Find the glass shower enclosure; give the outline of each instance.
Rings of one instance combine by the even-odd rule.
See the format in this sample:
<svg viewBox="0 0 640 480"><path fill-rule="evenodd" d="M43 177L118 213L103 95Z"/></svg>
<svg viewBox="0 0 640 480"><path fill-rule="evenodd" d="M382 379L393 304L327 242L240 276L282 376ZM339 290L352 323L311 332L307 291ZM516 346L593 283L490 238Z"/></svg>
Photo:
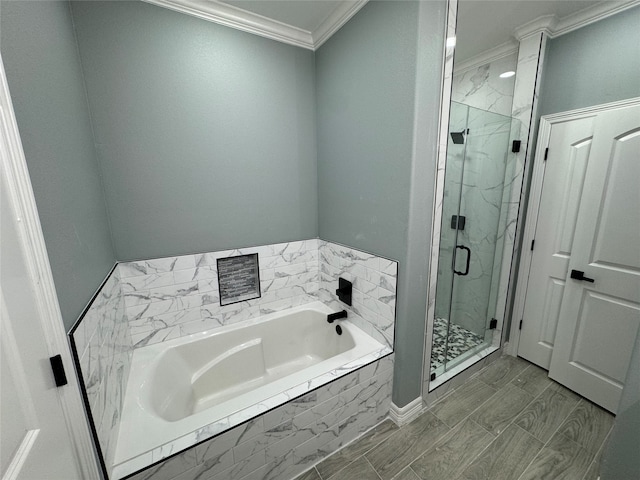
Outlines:
<svg viewBox="0 0 640 480"><path fill-rule="evenodd" d="M510 197L515 160L511 140L519 137L518 123L509 117L471 107L452 101L451 107L441 230L431 362L431 380L495 343L493 336L497 316L505 312L496 312L498 291L502 263L504 236L507 225L507 207Z"/></svg>

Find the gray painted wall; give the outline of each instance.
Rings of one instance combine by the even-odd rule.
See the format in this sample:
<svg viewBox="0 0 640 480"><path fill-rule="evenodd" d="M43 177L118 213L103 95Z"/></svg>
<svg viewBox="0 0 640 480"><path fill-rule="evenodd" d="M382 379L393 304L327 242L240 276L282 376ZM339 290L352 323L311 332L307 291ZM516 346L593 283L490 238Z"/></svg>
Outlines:
<svg viewBox="0 0 640 480"><path fill-rule="evenodd" d="M119 260L150 258L304 239L317 236L317 174L316 163L314 53L141 2L71 2L93 119L97 148L103 173L116 254Z"/></svg>
<svg viewBox="0 0 640 480"><path fill-rule="evenodd" d="M65 327L69 329L115 263L115 256L112 248L99 169L93 144L89 114L68 2L2 2L0 21L0 47L26 158L30 174Z"/></svg>
<svg viewBox="0 0 640 480"><path fill-rule="evenodd" d="M321 238L399 260L398 305L396 327L396 359L393 401L401 407L420 396L422 361L424 341L428 260L439 108L445 6L444 2L380 2L368 4L316 52L318 135L319 234Z"/></svg>
<svg viewBox="0 0 640 480"><path fill-rule="evenodd" d="M540 115L549 114L631 98L640 96L640 19L640 6L626 11L554 39L548 41L540 99Z"/></svg>
<svg viewBox="0 0 640 480"><path fill-rule="evenodd" d="M638 447L640 443L640 331L637 336L622 394L618 412L611 434L603 450L600 472L602 480L630 480L637 479L640 474L640 455L638 455Z"/></svg>

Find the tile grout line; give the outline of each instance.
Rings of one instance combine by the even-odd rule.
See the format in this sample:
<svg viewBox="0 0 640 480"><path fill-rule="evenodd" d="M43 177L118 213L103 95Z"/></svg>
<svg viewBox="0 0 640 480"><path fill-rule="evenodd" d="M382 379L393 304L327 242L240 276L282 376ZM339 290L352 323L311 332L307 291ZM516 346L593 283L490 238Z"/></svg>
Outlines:
<svg viewBox="0 0 640 480"><path fill-rule="evenodd" d="M411 463L408 468L412 471L416 478L421 479L421 478L415 471L411 466Z"/></svg>
<svg viewBox="0 0 640 480"><path fill-rule="evenodd" d="M325 479L316 468L321 479L322 480L329 480L350 465L356 461L360 456L364 457L368 453L386 441L400 431L402 428L398 427L397 431L392 433L385 438L376 443L370 448L362 453L357 457L353 460L344 465L344 466ZM344 449L357 442L362 440L364 435L353 440L346 445L342 447L331 455L322 460L322 461L326 460L332 456L338 454ZM323 462L320 462L313 467L318 467L316 466ZM383 422L381 422L376 426L378 426Z"/></svg>
<svg viewBox="0 0 640 480"><path fill-rule="evenodd" d="M613 428L613 424L612 427L607 434L598 450L593 456L592 461L591 461L587 470L582 478L582 480L589 480L585 478L589 472L591 468L592 464L594 464L599 455L601 454L611 435L612 430ZM598 462L598 467L600 463L601 462ZM598 474L599 476L599 472L597 472Z"/></svg>
<svg viewBox="0 0 640 480"><path fill-rule="evenodd" d="M363 454L362 457L372 469L376 475L377 475L380 480L383 480L379 473L377 471L369 461Z"/></svg>
<svg viewBox="0 0 640 480"><path fill-rule="evenodd" d="M542 446L538 452L522 472L518 479L519 480L522 478L533 463L547 446L559 430L566 420L577 407L580 401L576 402L576 405L571 409L551 435L547 441L543 443L539 438L524 429L515 423L515 420L531 405L549 389L550 389L553 383L549 383L534 399L515 416L510 423L530 435L535 439L542 443ZM529 368L528 366L525 370ZM515 386L519 388L516 384Z"/></svg>
<svg viewBox="0 0 640 480"><path fill-rule="evenodd" d="M575 406L571 410L550 436L548 440L544 443L540 450L523 471L521 475L518 478L518 480L522 479L522 478L529 468L538 457L544 449L548 447L548 445L554 437L559 431L562 426L570 416L577 408L580 403L581 403L582 399L579 399ZM534 439L540 441L536 436L528 432ZM581 448L584 448L576 442L573 442ZM515 426L521 429L526 432L527 431L516 425ZM566 440L574 441L569 439L565 436ZM595 458L595 456L591 459Z"/></svg>
<svg viewBox="0 0 640 480"><path fill-rule="evenodd" d="M455 428L459 424L467 419L474 413L485 405L500 389L494 389L494 391L487 399L472 411L464 417L458 422L455 425L451 426L444 420L435 413L431 412L434 416L444 424L451 429ZM488 387L493 389L491 386L483 382ZM451 393L453 394L457 389L456 387ZM458 388L467 383L465 382ZM431 408L428 410L426 411L431 411Z"/></svg>

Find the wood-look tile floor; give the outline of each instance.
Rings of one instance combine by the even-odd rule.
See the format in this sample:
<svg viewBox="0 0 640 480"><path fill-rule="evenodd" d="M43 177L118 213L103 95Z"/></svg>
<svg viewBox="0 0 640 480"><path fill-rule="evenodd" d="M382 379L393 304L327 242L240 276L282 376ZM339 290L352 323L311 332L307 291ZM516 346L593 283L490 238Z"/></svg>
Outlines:
<svg viewBox="0 0 640 480"><path fill-rule="evenodd" d="M300 476L298 480L597 480L600 455L613 424L614 416L548 378L546 371L519 358L503 356L475 375L409 424L399 428L388 419L359 440L347 446Z"/></svg>

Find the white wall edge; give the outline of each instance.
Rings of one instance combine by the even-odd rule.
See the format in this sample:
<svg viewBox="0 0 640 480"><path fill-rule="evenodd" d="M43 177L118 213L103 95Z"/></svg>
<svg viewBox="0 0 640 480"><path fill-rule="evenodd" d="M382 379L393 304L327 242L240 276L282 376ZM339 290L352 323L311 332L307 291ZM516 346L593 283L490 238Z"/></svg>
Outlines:
<svg viewBox="0 0 640 480"><path fill-rule="evenodd" d="M37 305L47 343L49 356L60 354L66 366L68 385L57 389L66 425L70 435L78 462L79 469L85 479L97 479L101 478L76 375L67 336L65 332L47 252L16 119L13 108L3 62L0 54L0 127L6 143L7 150L1 159L0 169L6 177L9 188L8 196L14 210L18 215L21 240L30 275L30 280L37 299Z"/></svg>
<svg viewBox="0 0 640 480"><path fill-rule="evenodd" d="M316 30L312 32L313 44L313 49L315 50L323 44L349 20L369 1L367 0L357 0L354 2L347 2L341 3L339 7L334 10L331 14Z"/></svg>
<svg viewBox="0 0 640 480"><path fill-rule="evenodd" d="M297 28L239 8L213 0L209 1L203 0L142 0L148 3L173 10L185 14L267 38L311 50L315 49L311 32Z"/></svg>
<svg viewBox="0 0 640 480"><path fill-rule="evenodd" d="M409 423L417 417L423 410L423 399L419 397L403 407L398 407L393 401L390 405L389 416L394 423L400 427Z"/></svg>

